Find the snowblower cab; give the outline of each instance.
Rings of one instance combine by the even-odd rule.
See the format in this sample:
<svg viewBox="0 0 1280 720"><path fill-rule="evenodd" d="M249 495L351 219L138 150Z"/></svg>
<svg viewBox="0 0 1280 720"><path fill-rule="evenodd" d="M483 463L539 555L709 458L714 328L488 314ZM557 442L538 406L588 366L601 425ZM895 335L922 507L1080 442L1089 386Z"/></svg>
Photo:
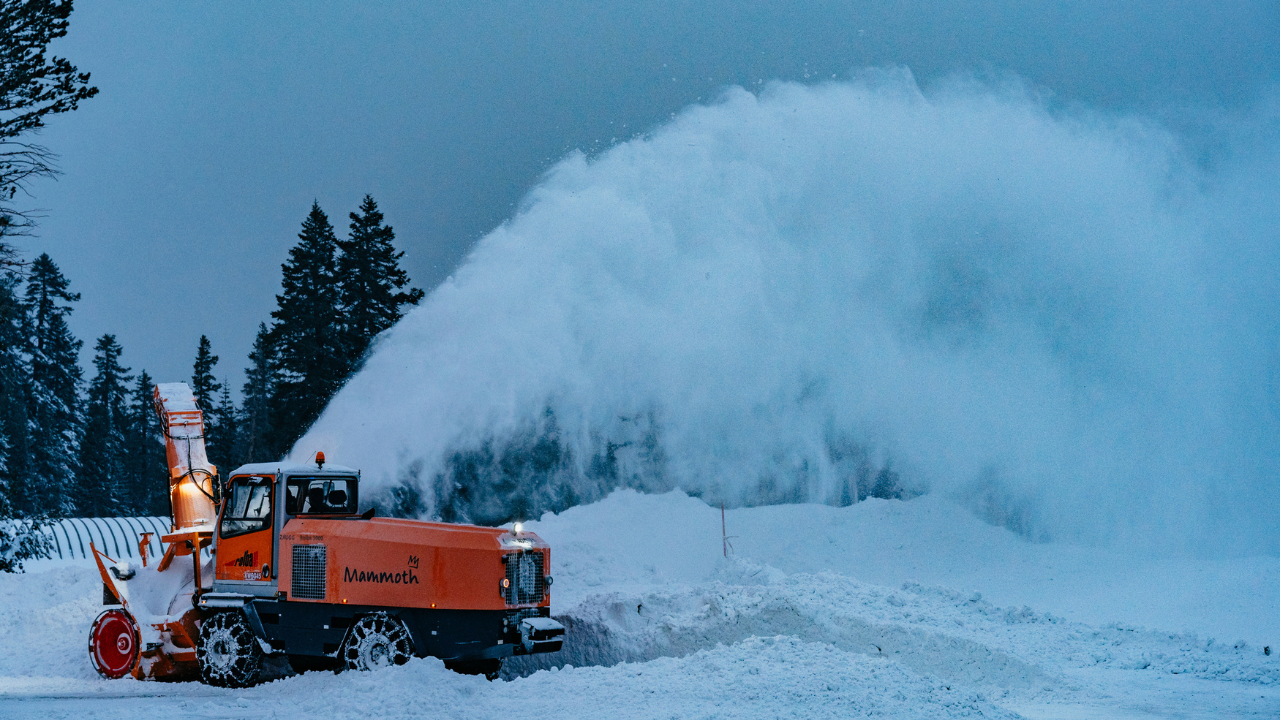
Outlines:
<svg viewBox="0 0 1280 720"><path fill-rule="evenodd" d="M272 571L279 566L279 540L285 523L294 518L351 518L357 514L359 473L353 469L332 465L325 468L320 454L318 464L305 466L283 466L279 464L257 464L243 466L234 471L225 485L224 504L219 521L215 547L217 559L214 592L243 593L256 596L276 596L280 574Z"/></svg>

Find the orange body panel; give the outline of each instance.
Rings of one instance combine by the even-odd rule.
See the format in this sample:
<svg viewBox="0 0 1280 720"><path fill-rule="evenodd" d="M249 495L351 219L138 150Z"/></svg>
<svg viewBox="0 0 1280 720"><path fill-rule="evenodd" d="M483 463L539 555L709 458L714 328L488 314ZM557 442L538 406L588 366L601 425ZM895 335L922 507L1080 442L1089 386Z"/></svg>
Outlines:
<svg viewBox="0 0 1280 720"><path fill-rule="evenodd" d="M280 589L291 588L293 545L324 544L328 555L327 597L311 601L359 605L469 610L509 610L501 593L501 584L506 575L502 555L521 551L508 530L397 519L373 519L293 518L285 525L280 538ZM549 546L532 533L522 533L518 540L527 548L543 552L543 573L550 568ZM540 602L520 607L549 607L549 596L545 593ZM289 601L308 602L290 595Z"/></svg>
<svg viewBox="0 0 1280 720"><path fill-rule="evenodd" d="M216 580L251 581L269 581L272 552L272 542L273 528L269 527L262 530L229 538L219 538L215 575Z"/></svg>

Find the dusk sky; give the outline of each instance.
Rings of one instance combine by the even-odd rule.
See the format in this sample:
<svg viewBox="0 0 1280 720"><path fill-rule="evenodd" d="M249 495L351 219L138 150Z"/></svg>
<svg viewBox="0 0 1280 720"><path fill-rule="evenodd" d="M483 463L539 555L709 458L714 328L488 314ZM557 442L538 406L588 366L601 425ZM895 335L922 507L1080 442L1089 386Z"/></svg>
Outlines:
<svg viewBox="0 0 1280 720"><path fill-rule="evenodd" d="M258 322L270 320L283 262L313 199L319 202L341 235L364 193L373 194L393 227L414 285L429 291L453 272L478 238L508 219L542 172L575 148L590 154L655 127L689 104L715 100L728 85L755 89L772 80L808 82L848 78L867 66L907 66L923 86L952 73L1021 77L1048 95L1050 106L1081 105L1109 113L1137 113L1165 124L1209 163L1216 148L1196 132L1274 98L1280 67L1280 12L1275 3L1101 2L690 2L225 2L196 4L148 1L81 1L55 51L88 72L101 92L75 112L54 118L38 140L60 154L61 177L35 185L26 205L45 210L37 236L18 243L28 257L48 251L83 296L71 321L88 349L103 332L115 333L124 347L123 363L163 381L187 380L199 336L207 333L236 392Z"/></svg>

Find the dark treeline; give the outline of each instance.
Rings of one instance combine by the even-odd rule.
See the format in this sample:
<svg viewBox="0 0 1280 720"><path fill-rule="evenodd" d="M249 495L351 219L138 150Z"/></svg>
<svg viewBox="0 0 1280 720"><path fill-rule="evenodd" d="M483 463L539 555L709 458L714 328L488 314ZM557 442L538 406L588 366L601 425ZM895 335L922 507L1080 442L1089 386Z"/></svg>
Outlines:
<svg viewBox="0 0 1280 720"><path fill-rule="evenodd" d="M94 345L92 376L86 383L77 359L83 344L70 331L66 320L80 299L47 253L28 263L10 265L0 277L0 518L42 519L65 516L169 515L164 441L153 404L154 379L144 369L135 373L122 363L123 349L112 334L103 334ZM360 365L375 336L399 320L406 307L422 299L422 290L407 288L409 279L398 263L403 254L393 248L394 232L369 196L351 218L348 236L341 241L318 204L313 205L283 268L282 289L270 323L259 324L237 406L228 383L217 379L219 358L204 335L197 345L190 383L205 416L208 456L224 475L242 463L278 460L318 417L329 398Z"/></svg>
<svg viewBox="0 0 1280 720"><path fill-rule="evenodd" d="M32 531L42 516L68 512L76 501L69 481L77 474L87 404L80 396L81 373L74 360L81 345L66 328L66 317L78 296L71 293L56 266L45 254L29 265L20 260L11 238L30 234L39 215L16 204L29 195L33 180L57 176L54 152L32 141L48 117L72 111L99 92L89 82L90 76L63 58L47 54L49 43L66 35L73 6L72 0L0 0L0 211L0 570L20 569L22 559L40 555L40 536Z"/></svg>

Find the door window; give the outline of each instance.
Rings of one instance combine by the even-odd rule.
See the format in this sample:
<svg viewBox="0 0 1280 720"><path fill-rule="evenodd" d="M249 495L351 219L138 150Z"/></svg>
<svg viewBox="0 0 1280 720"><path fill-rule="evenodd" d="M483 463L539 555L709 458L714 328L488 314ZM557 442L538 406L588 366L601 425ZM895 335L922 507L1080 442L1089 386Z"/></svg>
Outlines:
<svg viewBox="0 0 1280 720"><path fill-rule="evenodd" d="M226 508L223 513L220 531L221 537L227 538L267 529L271 521L271 491L272 483L268 478L253 477L251 478L235 478L232 482Z"/></svg>

